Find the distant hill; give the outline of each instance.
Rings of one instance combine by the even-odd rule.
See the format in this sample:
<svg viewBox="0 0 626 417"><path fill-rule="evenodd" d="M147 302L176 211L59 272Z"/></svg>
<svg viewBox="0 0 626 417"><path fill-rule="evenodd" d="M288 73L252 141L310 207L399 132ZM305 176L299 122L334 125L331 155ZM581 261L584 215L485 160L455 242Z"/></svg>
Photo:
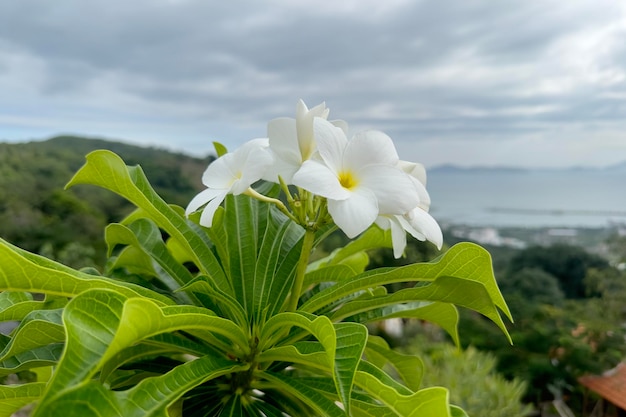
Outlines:
<svg viewBox="0 0 626 417"><path fill-rule="evenodd" d="M85 155L96 149L108 149L119 155L129 165L140 165L155 189L166 201L183 206L202 188L201 175L212 158L201 159L160 149L143 147L116 142L71 136L59 136L45 141L22 143L0 143L0 237L30 251L41 252L53 258L74 257L78 245L84 253L82 258L89 258L97 263L104 259L103 229L109 222L121 220L133 208L126 201L112 193L92 186L80 185L64 191L64 186L85 162ZM73 259L60 259L71 264ZM86 260L75 258L75 263Z"/></svg>
<svg viewBox="0 0 626 417"><path fill-rule="evenodd" d="M528 173L532 172L547 173L587 172L592 173L626 173L626 161L603 167L591 167L575 166L559 168L527 168L503 166L473 166L467 167L450 164L437 165L428 169L427 172L432 173L444 174L451 173L485 173L489 174L508 173Z"/></svg>

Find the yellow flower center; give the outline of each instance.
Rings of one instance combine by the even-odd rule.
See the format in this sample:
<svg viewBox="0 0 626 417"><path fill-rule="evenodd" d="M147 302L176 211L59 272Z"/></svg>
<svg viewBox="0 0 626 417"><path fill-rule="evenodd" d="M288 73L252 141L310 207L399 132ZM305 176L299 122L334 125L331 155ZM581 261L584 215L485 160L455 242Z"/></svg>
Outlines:
<svg viewBox="0 0 626 417"><path fill-rule="evenodd" d="M341 172L339 175L339 181L342 186L347 189L350 190L357 186L359 184L358 183L357 179L353 176L351 172Z"/></svg>

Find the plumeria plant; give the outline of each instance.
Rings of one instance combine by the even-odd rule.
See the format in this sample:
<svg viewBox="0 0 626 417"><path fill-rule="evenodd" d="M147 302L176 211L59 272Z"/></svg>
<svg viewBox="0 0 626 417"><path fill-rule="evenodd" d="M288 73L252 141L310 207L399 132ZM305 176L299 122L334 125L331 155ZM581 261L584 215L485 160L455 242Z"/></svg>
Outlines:
<svg viewBox="0 0 626 417"><path fill-rule="evenodd" d="M442 232L430 214L424 166L400 160L391 138L379 131L366 131L347 138L347 123L328 120L328 110L323 103L310 109L300 100L295 119L281 118L269 122L267 138L252 140L230 153L216 143L218 157L207 169L202 179L207 188L196 196L185 209L167 204L154 192L140 167L128 167L118 156L106 150L92 152L68 185L91 184L108 189L133 202L138 208L119 223L110 224L104 232L110 258L104 271L75 270L0 241L0 321L19 321L19 326L8 336L1 335L0 375L32 370L34 382L0 387L0 416L8 416L29 403L35 403L34 417L257 416L415 416L426 417L465 416L464 410L449 404L447 388L421 386L422 364L419 358L393 351L382 338L368 334L368 324L394 318L421 319L440 325L458 342L458 306L475 310L492 320L508 336L501 315L511 316L494 278L489 254L476 244L462 243L450 248L434 261L393 268L367 270L367 251L388 246L398 258L405 252L407 235L443 246ZM311 261L316 246L338 228L351 240L328 255ZM389 293L387 285L404 282L403 289Z"/></svg>

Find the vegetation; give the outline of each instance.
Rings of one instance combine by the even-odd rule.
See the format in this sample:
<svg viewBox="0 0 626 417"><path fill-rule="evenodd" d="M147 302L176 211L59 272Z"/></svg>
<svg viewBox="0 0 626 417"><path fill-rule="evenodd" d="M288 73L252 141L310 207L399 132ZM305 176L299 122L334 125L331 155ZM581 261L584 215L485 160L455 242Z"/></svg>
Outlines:
<svg viewBox="0 0 626 417"><path fill-rule="evenodd" d="M158 193L174 204L185 205L201 187L200 178L211 157L203 160L152 148L145 148L102 140L63 136L41 142L21 143L14 144L0 143L0 236L24 249L51 257L74 266L103 265L105 249L103 230L107 223L122 219L133 208L127 201L116 195L94 187L78 186L69 190L63 190L64 185L84 162L84 156L94 149L108 149L123 155L130 165L141 164ZM80 247L81 257L75 252Z"/></svg>
<svg viewBox="0 0 626 417"><path fill-rule="evenodd" d="M73 269L0 240L0 320L18 320L20 325L9 335L0 337L0 376L30 370L35 376L30 383L0 387L0 415L6 416L35 401L34 416L164 417L173 416L382 416L467 417L462 409L449 403L448 389L440 387L421 388L419 358L393 351L379 338L369 336L366 324L392 318L414 317L440 324L457 341L458 305L477 311L491 320L507 335L501 313L511 318L494 278L488 252L469 242L453 246L434 261L365 271L362 260L370 248L391 247L391 235L374 225L348 244L309 264L309 250L332 230L324 200L310 200L302 189L289 204L291 212L277 199L281 187L262 183L248 195L226 196L209 229L201 226L199 212L187 218L182 207L168 204L154 191L140 167L128 167L117 155L108 151L95 151L69 184L93 184L116 193L133 203L137 208L122 220L105 227L108 258L103 271ZM388 294L384 285L405 281L404 290ZM383 369L386 365L396 369L397 381ZM301 222L302 208L313 211Z"/></svg>
<svg viewBox="0 0 626 417"><path fill-rule="evenodd" d="M509 259L507 271L500 275L501 289L510 307L516 322L508 327L514 343L512 348L498 335L486 326L482 318L473 314L462 314L461 327L466 330L461 334L463 346L473 345L481 350L493 352L498 359L497 370L509 378L519 378L528 383L525 401L537 404L559 397L565 398L572 409L580 411L582 396L576 377L589 373L597 374L610 369L626 358L625 330L626 314L624 307L626 299L626 275L597 255L591 254L576 246L556 245L548 247L532 247L519 251Z"/></svg>
<svg viewBox="0 0 626 417"><path fill-rule="evenodd" d="M517 377L509 381L495 371L497 360L493 354L482 352L471 346L464 350L459 349L449 343L429 341L424 335L411 339L402 350L409 353L418 354L424 363L423 381L425 386L445 386L449 388L451 399L455 404L459 404L470 416L491 417L521 417L529 415L532 410L531 406L522 404L522 400L528 385Z"/></svg>
<svg viewBox="0 0 626 417"><path fill-rule="evenodd" d="M496 370L520 389L522 380L526 388L524 400L534 404L563 395L574 410L580 395L576 377L585 373L598 373L610 368L626 357L625 335L626 309L626 274L613 266L626 261L626 237L614 235L606 242L610 252L606 259L579 246L560 245L532 247L522 250L499 247L490 248L495 274L515 320L508 328L514 343L512 348L505 337L480 315L461 309L460 328L461 343L473 353L471 346L491 354L497 359ZM64 184L84 162L84 155L95 149L110 149L123 156L129 165L140 164L154 188L166 201L184 206L201 187L199 179L210 158L202 160L155 149L137 147L119 143L70 137L59 137L48 141L19 144L0 144L0 237L26 250L41 254L73 268L92 266L117 279L142 285L159 293L168 291L161 282L150 277L157 272L146 264L127 265L130 258L119 260L118 247L107 263L107 244L103 231L107 224L121 221L135 209L126 199L102 189L79 184L65 191ZM369 258L351 258L351 262L369 269L428 261L438 256L431 246L410 240L406 258L395 260L389 248L369 251ZM349 243L342 233L334 233L319 246L315 256L320 259L331 255L334 249ZM429 355L424 361L439 365L432 349L423 347ZM392 346L406 346L407 340L387 339ZM385 286L389 292L405 288L394 282ZM458 243L446 232L446 246ZM465 355L451 350L444 353L452 357ZM491 368L491 359L484 359L484 368ZM455 367L451 358L450 368L462 373L463 369ZM36 293L34 300L21 302L42 302ZM33 378L33 374L22 374L23 379ZM56 306L53 296L45 299ZM175 365L163 362L164 369Z"/></svg>

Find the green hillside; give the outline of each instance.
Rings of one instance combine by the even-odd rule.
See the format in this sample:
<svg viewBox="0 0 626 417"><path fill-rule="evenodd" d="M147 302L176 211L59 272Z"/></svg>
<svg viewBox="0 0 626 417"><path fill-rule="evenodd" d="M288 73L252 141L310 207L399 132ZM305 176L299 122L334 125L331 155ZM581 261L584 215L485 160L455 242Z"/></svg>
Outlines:
<svg viewBox="0 0 626 417"><path fill-rule="evenodd" d="M202 186L200 181L202 173L212 158L200 159L159 149L135 146L117 142L68 136L60 136L45 141L24 143L0 143L0 237L29 251L38 252L77 266L91 262L98 264L104 260L103 230L108 223L122 219L132 208L124 200L109 192L90 186L77 186L69 190L63 190L64 186L85 161L85 154L97 149L109 149L121 156L130 165L141 165L152 185L167 202L184 206Z"/></svg>

